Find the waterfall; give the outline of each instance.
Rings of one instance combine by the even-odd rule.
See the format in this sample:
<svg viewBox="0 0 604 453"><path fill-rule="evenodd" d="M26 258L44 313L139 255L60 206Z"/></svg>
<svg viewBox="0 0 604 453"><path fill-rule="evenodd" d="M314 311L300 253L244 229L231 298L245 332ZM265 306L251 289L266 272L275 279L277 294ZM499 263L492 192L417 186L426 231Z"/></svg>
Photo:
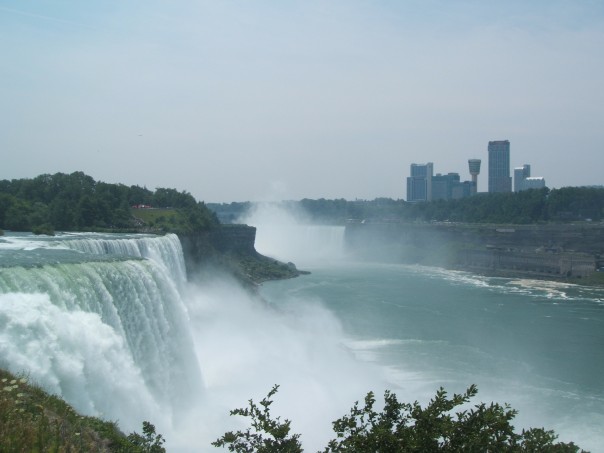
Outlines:
<svg viewBox="0 0 604 453"><path fill-rule="evenodd" d="M38 247L19 247L19 240L11 240L7 250L2 250L0 268L0 365L16 373L24 372L45 388L64 397L81 412L119 420L124 429L137 429L144 418L168 422L186 406L195 404L203 385L190 331L187 311L180 293L179 282L185 282L184 260L178 239L175 235L109 238L92 235L65 235L37 243ZM21 257L33 254L41 265L26 265L27 260Z"/></svg>
<svg viewBox="0 0 604 453"><path fill-rule="evenodd" d="M135 235L119 238L99 234L62 240L58 242L69 248L91 254L100 255L125 256L147 258L152 260L162 266L171 276L173 280L181 284L186 280L186 270L180 240L175 234L169 234L163 237L139 235Z"/></svg>

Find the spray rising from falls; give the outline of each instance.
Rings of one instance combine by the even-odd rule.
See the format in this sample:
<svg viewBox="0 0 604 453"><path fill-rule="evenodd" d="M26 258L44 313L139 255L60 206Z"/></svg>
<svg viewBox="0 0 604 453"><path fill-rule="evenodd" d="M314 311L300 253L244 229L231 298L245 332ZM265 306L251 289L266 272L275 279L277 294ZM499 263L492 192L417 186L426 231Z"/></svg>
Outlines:
<svg viewBox="0 0 604 453"><path fill-rule="evenodd" d="M102 415L121 420L127 429L135 429L142 419L152 417L169 422L173 415L192 402L201 394L202 381L189 330L186 308L179 292L179 283L185 280L182 252L177 236L111 239L93 236L71 235L45 241L10 238L0 247L6 260L0 263L0 365L16 372L24 372L47 389L63 396L79 410L87 414ZM28 260L18 258L34 254L39 264L28 266Z"/></svg>
<svg viewBox="0 0 604 453"><path fill-rule="evenodd" d="M277 204L265 203L258 203L241 221L257 227L256 247L259 252L278 259L287 261L292 260L295 264L304 266L327 262L340 261L346 258L344 250L344 242L345 226L313 224L305 213L300 211L288 210Z"/></svg>

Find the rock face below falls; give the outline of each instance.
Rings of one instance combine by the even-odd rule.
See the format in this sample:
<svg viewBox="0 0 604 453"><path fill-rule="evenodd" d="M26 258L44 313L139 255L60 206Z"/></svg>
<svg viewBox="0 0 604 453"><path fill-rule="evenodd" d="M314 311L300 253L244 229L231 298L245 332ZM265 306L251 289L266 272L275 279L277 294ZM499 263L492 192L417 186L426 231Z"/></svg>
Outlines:
<svg viewBox="0 0 604 453"><path fill-rule="evenodd" d="M182 245L188 277L197 278L212 270L220 270L228 272L244 283L251 286L269 280L297 277L301 273L293 263L284 263L258 253L255 248L256 228L248 225L221 225L220 227L205 231L181 234L178 235Z"/></svg>

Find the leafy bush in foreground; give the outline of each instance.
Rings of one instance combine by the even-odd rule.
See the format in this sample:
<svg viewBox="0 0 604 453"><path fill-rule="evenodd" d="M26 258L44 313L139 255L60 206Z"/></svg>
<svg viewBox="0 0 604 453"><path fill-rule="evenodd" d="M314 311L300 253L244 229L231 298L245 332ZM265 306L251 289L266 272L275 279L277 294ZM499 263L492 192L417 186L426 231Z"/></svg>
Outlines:
<svg viewBox="0 0 604 453"><path fill-rule="evenodd" d="M356 402L349 414L332 423L336 438L328 443L323 453L338 452L552 452L558 453L569 452L575 453L581 450L573 443L554 443L557 437L554 432L539 428L532 428L517 435L511 422L518 412L507 405L481 403L470 409L452 413L453 409L467 402L478 393L476 386L472 385L462 394L455 394L450 398L442 387L424 409L417 401L411 404L399 402L395 394L386 391L384 395L385 404L381 412L374 411L375 399L373 392L367 393L363 408ZM247 408L234 409L230 414L251 418L251 426L246 431L228 432L211 444L217 447L226 447L233 452L280 452L295 453L304 451L298 434L290 434L290 421L271 417L270 411L271 399L279 387L275 386L257 406L251 399Z"/></svg>
<svg viewBox="0 0 604 453"><path fill-rule="evenodd" d="M165 440L161 434L156 434L155 426L147 421L143 421L143 433L142 435L135 432L128 435L128 441L131 442L133 450L143 453L163 453L167 450L162 446Z"/></svg>

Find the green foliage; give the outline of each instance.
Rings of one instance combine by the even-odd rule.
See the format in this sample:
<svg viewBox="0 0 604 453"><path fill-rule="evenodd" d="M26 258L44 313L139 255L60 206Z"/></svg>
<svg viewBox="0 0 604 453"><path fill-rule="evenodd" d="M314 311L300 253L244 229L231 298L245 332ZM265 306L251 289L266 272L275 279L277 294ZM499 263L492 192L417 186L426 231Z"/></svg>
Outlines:
<svg viewBox="0 0 604 453"><path fill-rule="evenodd" d="M160 188L154 192L145 188L98 182L81 172L76 172L69 175L60 173L52 175L41 175L33 179L7 180L0 181L0 227L16 231L38 231L47 232L57 230L69 231L80 230L107 230L111 231L136 230L142 228L150 229L150 226L137 223L131 212L131 206L140 205L152 206L156 208L170 208L179 211L182 221L178 226L168 223L157 228L160 231L197 231L212 228L219 223L215 215L202 203L195 200L191 194L170 189Z"/></svg>
<svg viewBox="0 0 604 453"><path fill-rule="evenodd" d="M253 281L257 283L272 280L277 280L290 278L298 276L300 273L292 263L287 264L258 254L254 255L240 256L236 257L232 266L235 275L242 274L248 277Z"/></svg>
<svg viewBox="0 0 604 453"><path fill-rule="evenodd" d="M477 393L477 387L472 385L462 394L455 394L449 398L443 388L438 390L435 397L423 408L417 401L411 404L399 402L395 394L386 391L384 395L384 408L380 411L375 410L376 399L372 391L366 395L363 407L356 403L348 414L332 423L336 438L329 442L323 453L357 452L539 452L575 453L580 449L572 443L555 443L556 437L553 431L547 431L541 428L525 430L520 434L515 433L511 422L517 413L507 405L502 406L494 402L488 405L483 403L454 413L454 409L469 402ZM303 452L298 434L290 434L290 421L280 422L279 418L272 420L268 409L279 386L275 386L258 406L250 399L248 408L234 410L230 414L250 417L253 431L249 428L245 431L229 432L212 444L217 447L226 447L235 452Z"/></svg>
<svg viewBox="0 0 604 453"><path fill-rule="evenodd" d="M480 193L474 196L456 200L413 203L385 198L377 198L373 200L359 200L349 201L342 199L328 200L324 199L281 202L279 206L294 213L305 212L313 222L336 224L342 224L348 221L377 221L381 222L400 221L408 222L421 221L510 224L529 224L556 221L570 221L590 219L597 221L604 219L604 188L580 187L567 187L559 189L535 189L511 193ZM235 219L245 214L253 206L249 203L212 204L210 207L224 219Z"/></svg>
<svg viewBox="0 0 604 453"><path fill-rule="evenodd" d="M144 222L144 225L152 229L164 231L178 231L186 223L186 219L180 210L168 208L162 208L158 209L141 209L133 210L133 215L138 219Z"/></svg>
<svg viewBox="0 0 604 453"><path fill-rule="evenodd" d="M128 439L135 448L133 451L143 453L165 453L166 450L162 446L164 442L163 436L155 433L155 426L147 421L143 421L143 434L141 435L135 432L129 435Z"/></svg>
<svg viewBox="0 0 604 453"><path fill-rule="evenodd" d="M228 432L211 444L216 447L223 447L228 446L229 451L241 453L257 452L262 453L274 452L293 453L302 452L302 446L298 440L299 434L290 434L290 421L286 420L282 422L279 417L273 419L270 414L270 405L274 402L270 399L277 391L279 386L275 385L266 397L257 405L250 399L247 408L241 408L231 411L231 415L238 415L251 418L251 427L244 431Z"/></svg>
<svg viewBox="0 0 604 453"><path fill-rule="evenodd" d="M32 228L32 232L37 235L43 235L54 236L55 232L54 233L54 228L48 223L42 223L44 224L37 225Z"/></svg>

